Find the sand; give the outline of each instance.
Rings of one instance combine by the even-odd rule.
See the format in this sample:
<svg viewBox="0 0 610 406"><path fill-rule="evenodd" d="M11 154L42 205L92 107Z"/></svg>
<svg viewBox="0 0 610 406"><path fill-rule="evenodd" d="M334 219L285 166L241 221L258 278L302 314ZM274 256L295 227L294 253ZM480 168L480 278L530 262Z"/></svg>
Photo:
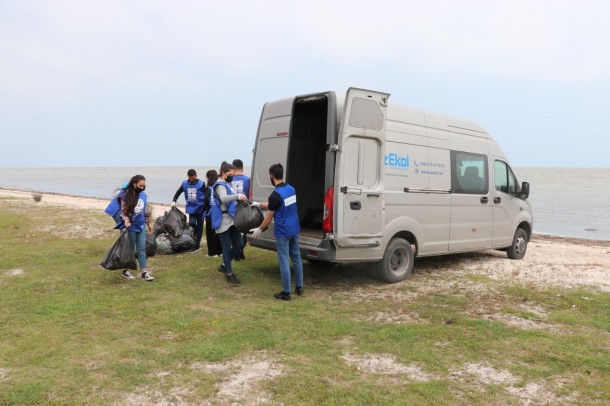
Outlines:
<svg viewBox="0 0 610 406"><path fill-rule="evenodd" d="M465 271L474 271L485 274L492 278L503 279L511 279L538 285L552 285L565 288L588 287L599 291L610 292L610 241L591 240L543 235L535 234L529 244L525 259L517 261L499 260L507 257L505 253L493 250L484 251L483 258L476 258L471 261L464 261ZM34 204L99 211L101 214L110 200L102 199L45 193L40 202L35 203L32 197L34 193L0 188L0 197L10 197L27 200L27 204ZM153 204L153 218L161 215L169 209L169 205ZM95 237L93 230L90 237ZM81 233L88 231L80 229Z"/></svg>

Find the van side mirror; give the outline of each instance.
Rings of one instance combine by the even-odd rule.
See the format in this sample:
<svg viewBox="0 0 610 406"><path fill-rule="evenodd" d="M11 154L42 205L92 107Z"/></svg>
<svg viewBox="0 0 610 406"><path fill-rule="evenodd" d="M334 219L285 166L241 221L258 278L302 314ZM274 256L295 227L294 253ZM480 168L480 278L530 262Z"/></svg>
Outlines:
<svg viewBox="0 0 610 406"><path fill-rule="evenodd" d="M524 200L528 198L529 196L530 189L530 185L529 182L522 182L521 190L520 194L520 198L524 199Z"/></svg>

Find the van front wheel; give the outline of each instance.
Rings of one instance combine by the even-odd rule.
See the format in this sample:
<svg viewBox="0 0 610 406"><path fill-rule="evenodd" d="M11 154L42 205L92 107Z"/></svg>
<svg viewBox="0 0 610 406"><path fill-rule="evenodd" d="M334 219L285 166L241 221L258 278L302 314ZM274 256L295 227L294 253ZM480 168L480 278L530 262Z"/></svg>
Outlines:
<svg viewBox="0 0 610 406"><path fill-rule="evenodd" d="M403 280L412 272L414 261L414 257L413 250L409 242L401 238L394 238L389 243L385 251L383 259L377 264L379 277L383 280L390 283L395 283Z"/></svg>
<svg viewBox="0 0 610 406"><path fill-rule="evenodd" d="M515 233L512 244L507 250L507 254L508 258L513 259L522 259L525 255L527 249L528 239L527 233L522 228L518 228Z"/></svg>

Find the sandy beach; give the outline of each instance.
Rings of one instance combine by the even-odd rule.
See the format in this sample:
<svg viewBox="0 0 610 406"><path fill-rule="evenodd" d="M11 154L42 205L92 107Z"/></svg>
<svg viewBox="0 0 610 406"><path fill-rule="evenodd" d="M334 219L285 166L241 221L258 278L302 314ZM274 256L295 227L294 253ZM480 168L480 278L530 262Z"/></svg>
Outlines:
<svg viewBox="0 0 610 406"><path fill-rule="evenodd" d="M519 261L507 261L505 253L493 250L482 251L482 255L476 255L471 260L461 261L462 272L477 272L498 280L513 280L540 285L551 285L566 288L575 288L582 286L591 289L610 292L610 241L591 240L535 234L528 246L528 251L525 258ZM46 205L83 210L92 210L102 213L108 203L108 199L101 199L54 194L42 194L41 202L35 202L30 192L0 188L0 197L19 199L25 205ZM89 226L81 225L73 230L57 232L58 236L66 238L97 238L109 230L113 224L110 221L106 223L92 222ZM169 209L169 205L153 204L153 218L160 216ZM418 260L415 265L417 273Z"/></svg>

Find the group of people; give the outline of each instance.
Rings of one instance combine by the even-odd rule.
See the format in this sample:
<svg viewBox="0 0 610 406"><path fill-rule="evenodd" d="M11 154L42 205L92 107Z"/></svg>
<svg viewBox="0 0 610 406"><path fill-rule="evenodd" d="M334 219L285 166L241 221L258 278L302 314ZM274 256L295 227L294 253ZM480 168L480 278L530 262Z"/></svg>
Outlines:
<svg viewBox="0 0 610 406"><path fill-rule="evenodd" d="M218 267L218 271L224 274L227 282L235 286L242 283L233 270L232 262L245 260L244 249L248 236L239 232L234 225L234 218L237 207L237 201L247 201L250 193L250 178L243 174L243 162L236 158L232 163L222 162L219 172L210 169L206 174L206 182L199 180L195 169L188 169L187 176L174 195L171 203L172 209L181 195L185 195L185 210L189 217L189 225L193 228L195 245L189 252L194 253L200 251L204 224L206 229L207 256L214 257L222 256L223 261ZM275 299L291 300L290 259L293 263L295 274L295 293L300 296L303 294L303 269L299 249L299 236L300 230L296 202L296 192L293 187L283 182L284 171L281 164L274 164L269 169L270 182L275 187L267 202L251 202L252 206L268 210L262 223L258 228L250 230L250 238L259 238L273 220L282 285L282 291L274 294ZM150 281L155 280L147 269L145 248L146 236L146 227L151 232L150 217L146 209L145 178L141 175L135 175L118 193L106 209L106 213L114 218L118 228L127 228L130 240L136 251L142 280ZM128 270L124 270L122 276L129 279L135 278Z"/></svg>

